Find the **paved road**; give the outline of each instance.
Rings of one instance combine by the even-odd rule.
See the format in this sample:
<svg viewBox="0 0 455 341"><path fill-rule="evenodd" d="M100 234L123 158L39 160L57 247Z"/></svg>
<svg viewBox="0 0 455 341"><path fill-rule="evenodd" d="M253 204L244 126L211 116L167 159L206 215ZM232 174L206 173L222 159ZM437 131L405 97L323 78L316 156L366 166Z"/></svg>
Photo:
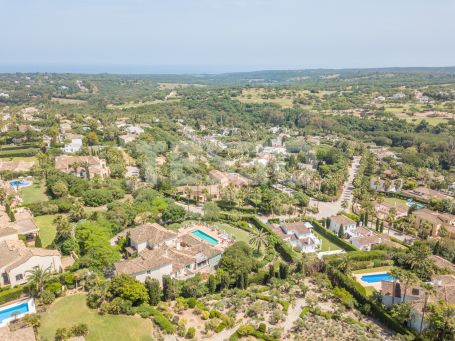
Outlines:
<svg viewBox="0 0 455 341"><path fill-rule="evenodd" d="M319 208L319 212L317 214L313 214L309 212L308 215L312 216L318 219L320 219L335 215L340 211L343 210L342 205L342 201L348 201L350 207L352 203L354 186L353 182L358 170L361 157L359 156L355 156L348 170L348 178L343 186L343 190L340 196L337 201L331 202L323 202L312 199L310 201L310 206L316 206Z"/></svg>

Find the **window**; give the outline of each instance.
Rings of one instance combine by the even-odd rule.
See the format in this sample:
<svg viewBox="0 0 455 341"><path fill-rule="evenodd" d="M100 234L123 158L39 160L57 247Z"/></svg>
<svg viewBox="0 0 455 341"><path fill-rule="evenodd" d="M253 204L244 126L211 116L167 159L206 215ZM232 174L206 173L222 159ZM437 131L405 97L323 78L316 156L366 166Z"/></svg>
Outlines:
<svg viewBox="0 0 455 341"><path fill-rule="evenodd" d="M147 274L151 274L151 270L149 270L148 269Z"/></svg>
<svg viewBox="0 0 455 341"><path fill-rule="evenodd" d="M22 274L18 274L17 276L16 274L16 281L19 281L23 279L23 275Z"/></svg>

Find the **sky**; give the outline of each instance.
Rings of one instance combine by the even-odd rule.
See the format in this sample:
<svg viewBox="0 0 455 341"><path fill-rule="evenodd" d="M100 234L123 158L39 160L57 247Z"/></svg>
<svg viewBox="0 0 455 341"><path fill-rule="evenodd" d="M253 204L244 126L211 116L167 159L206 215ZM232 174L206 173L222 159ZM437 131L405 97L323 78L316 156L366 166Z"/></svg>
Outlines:
<svg viewBox="0 0 455 341"><path fill-rule="evenodd" d="M455 66L455 0L174 0L0 0L0 72L48 71L61 72L177 73L209 73L276 69L399 67L412 66Z"/></svg>

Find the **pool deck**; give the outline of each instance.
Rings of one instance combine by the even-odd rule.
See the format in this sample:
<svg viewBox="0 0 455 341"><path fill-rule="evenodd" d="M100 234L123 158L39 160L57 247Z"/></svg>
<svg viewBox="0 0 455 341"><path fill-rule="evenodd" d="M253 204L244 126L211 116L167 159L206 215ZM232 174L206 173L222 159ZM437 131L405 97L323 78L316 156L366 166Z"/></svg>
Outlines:
<svg viewBox="0 0 455 341"><path fill-rule="evenodd" d="M353 274L353 275L360 284L365 287L372 287L378 291L381 291L381 281L373 283L369 283L362 280L361 278L362 276L371 275L375 275L387 273L385 271L381 271L379 272L363 273L357 274Z"/></svg>
<svg viewBox="0 0 455 341"><path fill-rule="evenodd" d="M196 238L209 244L208 242L192 234L192 231L199 230L210 236L218 241L218 245L210 245L218 249L223 250L229 246L234 242L228 238L227 234L217 228L208 226L203 224L195 224L187 227L183 228L178 231L178 235L181 236L185 234L191 234Z"/></svg>
<svg viewBox="0 0 455 341"><path fill-rule="evenodd" d="M4 320L0 321L0 327L2 327L6 326L12 321L16 319L19 319L25 316L25 315L32 314L36 313L36 309L33 298L30 298L26 299L19 299L8 303L3 305L0 307L0 311L3 311L16 306L26 303L28 304L28 312L22 313L14 317L6 318Z"/></svg>

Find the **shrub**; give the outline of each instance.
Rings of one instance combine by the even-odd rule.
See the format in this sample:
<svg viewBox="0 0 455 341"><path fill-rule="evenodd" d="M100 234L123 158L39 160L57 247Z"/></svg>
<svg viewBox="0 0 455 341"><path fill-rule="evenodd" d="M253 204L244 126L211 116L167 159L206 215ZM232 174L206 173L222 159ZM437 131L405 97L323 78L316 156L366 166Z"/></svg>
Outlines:
<svg viewBox="0 0 455 341"><path fill-rule="evenodd" d="M104 313L115 314L115 315L119 314L123 314L132 315L134 312L132 308L132 302L128 300L123 299L119 297L115 297L111 302L105 302L101 304L101 311Z"/></svg>
<svg viewBox="0 0 455 341"><path fill-rule="evenodd" d="M58 282L54 282L47 284L45 287L46 290L51 292L56 296L58 297L59 296L62 294L62 284Z"/></svg>
<svg viewBox="0 0 455 341"><path fill-rule="evenodd" d="M40 298L40 302L45 305L49 305L50 304L54 301L56 297L54 293L48 290L44 290L41 294Z"/></svg>
<svg viewBox="0 0 455 341"><path fill-rule="evenodd" d="M165 315L159 311L155 309L153 309L153 320L161 330L167 334L174 334L176 330L175 324L174 326Z"/></svg>
<svg viewBox="0 0 455 341"><path fill-rule="evenodd" d="M72 336L86 336L88 333L88 327L86 324L82 323L81 323L74 326L70 329L70 332Z"/></svg>
<svg viewBox="0 0 455 341"><path fill-rule="evenodd" d="M195 337L196 331L194 327L190 327L190 329L189 327L186 333L185 338L189 339L193 339Z"/></svg>
<svg viewBox="0 0 455 341"><path fill-rule="evenodd" d="M16 300L16 299L20 298L23 292L23 288L21 287L15 287L17 288L8 289L1 292L0 293L0 305L1 305L10 301Z"/></svg>
<svg viewBox="0 0 455 341"><path fill-rule="evenodd" d="M338 298L347 308L353 308L355 303L355 299L353 297L347 290L343 288L335 287L333 290L333 292L334 296Z"/></svg>

